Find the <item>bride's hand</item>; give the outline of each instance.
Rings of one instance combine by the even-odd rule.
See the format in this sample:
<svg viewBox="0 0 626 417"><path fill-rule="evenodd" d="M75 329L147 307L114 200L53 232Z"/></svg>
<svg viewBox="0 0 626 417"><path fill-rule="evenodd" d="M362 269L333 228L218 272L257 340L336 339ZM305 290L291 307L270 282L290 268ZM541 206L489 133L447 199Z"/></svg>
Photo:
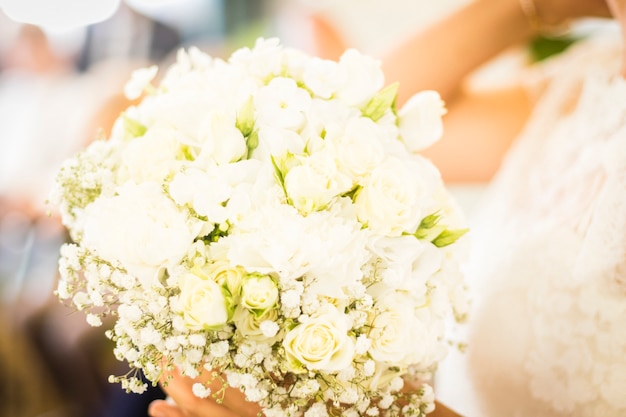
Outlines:
<svg viewBox="0 0 626 417"><path fill-rule="evenodd" d="M173 402L165 400L156 400L151 403L148 412L151 417L255 417L260 415L260 407L254 403L247 402L244 395L241 391L231 388L226 388L221 405L212 398L199 398L192 391L192 387L195 382L206 382L208 376L196 379L191 379L174 372L167 384L163 384L163 389ZM435 411L429 416L434 417L462 417L440 403L436 403ZM223 385L217 377L210 385L213 392L219 391Z"/></svg>
<svg viewBox="0 0 626 417"><path fill-rule="evenodd" d="M161 384L164 391L172 401L162 400L153 401L149 407L148 412L151 417L253 417L259 416L260 408L257 404L246 401L243 392L233 388L225 388L223 395L218 395L221 400L221 405L213 397L199 398L192 391L193 384L197 382L204 383L212 377L208 373L196 379L183 376L176 372L171 373L172 378ZM212 392L217 393L222 389L222 381L218 378L214 378L209 385Z"/></svg>

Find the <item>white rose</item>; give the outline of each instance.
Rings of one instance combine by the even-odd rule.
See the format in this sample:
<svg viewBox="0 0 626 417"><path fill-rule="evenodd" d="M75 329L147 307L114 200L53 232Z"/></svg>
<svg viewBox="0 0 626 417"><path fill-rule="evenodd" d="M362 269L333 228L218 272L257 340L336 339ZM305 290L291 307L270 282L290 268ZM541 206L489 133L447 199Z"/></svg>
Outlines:
<svg viewBox="0 0 626 417"><path fill-rule="evenodd" d="M427 214L426 210L431 210L433 205L432 189L433 185L431 179L424 175L424 170L417 160L408 160L391 157L374 169L370 176L362 183L362 187L357 194L355 201L358 219L368 227L373 233L396 236L406 232L411 233L415 231L421 220Z"/></svg>
<svg viewBox="0 0 626 417"><path fill-rule="evenodd" d="M330 372L337 372L349 366L354 356L354 342L348 334L349 328L346 322L346 317L337 310L330 310L299 325L287 333L283 341L287 362L293 372L303 372L307 370Z"/></svg>
<svg viewBox="0 0 626 417"><path fill-rule="evenodd" d="M275 282L271 277L267 275L251 274L243 280L241 291L241 306L247 309L258 317L260 317L270 310L276 307L279 299L279 293L278 288Z"/></svg>
<svg viewBox="0 0 626 417"><path fill-rule="evenodd" d="M368 336L372 341L369 353L375 361L402 366L406 366L431 359L425 355L432 349L439 348L437 340L432 338L433 333L428 330L416 316L414 309L415 301L407 292L395 291L390 291L377 300L374 306L373 318Z"/></svg>
<svg viewBox="0 0 626 417"><path fill-rule="evenodd" d="M340 89L336 94L337 97L348 104L358 106L366 104L384 85L384 75L381 69L381 63L373 58L362 54L354 49L347 49L340 58L339 63L340 69L342 76L338 78L342 81Z"/></svg>
<svg viewBox="0 0 626 417"><path fill-rule="evenodd" d="M187 273L179 278L180 293L179 298L185 327L191 330L216 330L227 324L229 313L229 307L220 285L213 281L208 279L203 279L191 273Z"/></svg>
<svg viewBox="0 0 626 417"><path fill-rule="evenodd" d="M307 91L297 86L296 82L292 78L276 77L265 87L259 90L253 101L257 112L257 119L259 123L292 130L297 130L301 128L305 121L305 115L311 103L311 97Z"/></svg>
<svg viewBox="0 0 626 417"><path fill-rule="evenodd" d="M128 183L119 190L119 195L107 198L100 198L85 209L85 225L82 243L100 257L113 262L118 261L133 275L150 280L155 278L158 269L170 265L178 264L197 235L197 227L190 224L186 213L180 211L170 199L164 195L160 184L150 182L137 185Z"/></svg>
<svg viewBox="0 0 626 417"><path fill-rule="evenodd" d="M402 140L410 151L419 151L428 147L441 138L443 131L443 124L442 117L446 112L444 103L436 91L422 91L411 97L403 106L398 113L400 134Z"/></svg>
<svg viewBox="0 0 626 417"><path fill-rule="evenodd" d="M332 154L328 152L321 152L310 157L302 159L302 164L294 167L289 170L284 180L284 184L287 194L291 200L292 204L302 213L307 214L325 208L333 198L350 190L352 183L350 178L338 171Z"/></svg>
<svg viewBox="0 0 626 417"><path fill-rule="evenodd" d="M180 143L175 140L175 132L169 130L156 128L150 129L142 136L131 141L123 151L122 157L127 174L137 184L148 181L160 182L177 169L181 164L177 159L177 155L180 149Z"/></svg>

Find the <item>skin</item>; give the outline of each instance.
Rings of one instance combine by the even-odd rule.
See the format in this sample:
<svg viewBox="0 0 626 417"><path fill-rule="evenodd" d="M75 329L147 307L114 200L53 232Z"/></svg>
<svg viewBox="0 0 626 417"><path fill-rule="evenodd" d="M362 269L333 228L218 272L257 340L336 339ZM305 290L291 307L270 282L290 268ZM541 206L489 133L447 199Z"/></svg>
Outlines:
<svg viewBox="0 0 626 417"><path fill-rule="evenodd" d="M534 35L533 29L519 7L518 0L477 0L413 37L383 58L383 67L388 82L400 81L404 95L399 96L399 105L414 92L429 89L438 90L447 102L449 111L446 121L448 134L428 152L447 179L487 180L499 164L499 159L524 123L531 109L531 105L521 87L480 96L469 96L461 89L464 78L474 70L512 45L527 40ZM163 389L177 405L159 399L150 405L149 414L153 417L253 417L259 412L258 406L244 401L242 392L227 388L222 404L217 404L214 400L197 398L191 391L194 380L174 374ZM538 15L546 25L557 25L571 19L584 16L614 17L621 25L626 46L626 0L535 0ZM337 42L336 33L321 20L317 29L323 34L322 42ZM477 148L481 149L480 164L488 167L481 171L475 166L465 166ZM439 403L432 417L452 417L459 415ZM336 45L319 55L333 57L338 53ZM446 170L448 165L457 166L457 172ZM485 154L483 150L495 147L491 155ZM621 75L626 77L626 57ZM473 134L483 143L474 141Z"/></svg>

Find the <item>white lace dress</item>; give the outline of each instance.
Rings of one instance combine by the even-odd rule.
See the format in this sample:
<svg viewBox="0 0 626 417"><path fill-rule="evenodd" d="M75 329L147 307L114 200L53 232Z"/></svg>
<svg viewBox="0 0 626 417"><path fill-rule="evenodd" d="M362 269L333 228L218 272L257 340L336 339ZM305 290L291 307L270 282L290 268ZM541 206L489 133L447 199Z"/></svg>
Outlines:
<svg viewBox="0 0 626 417"><path fill-rule="evenodd" d="M576 46L540 70L547 86L528 127L513 147L488 192L484 207L480 209L473 235L474 250L469 267L469 282L477 295L474 313L470 320L469 350L467 358L474 394L481 404L482 411L475 417L607 417L626 416L626 81L617 76L622 48L616 30Z"/></svg>

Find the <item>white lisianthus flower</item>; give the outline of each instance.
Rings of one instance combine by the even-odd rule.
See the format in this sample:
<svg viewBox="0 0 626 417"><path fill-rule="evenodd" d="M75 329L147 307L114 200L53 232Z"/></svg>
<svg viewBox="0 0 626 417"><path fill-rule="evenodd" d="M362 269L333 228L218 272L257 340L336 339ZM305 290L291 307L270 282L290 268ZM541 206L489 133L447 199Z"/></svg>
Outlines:
<svg viewBox="0 0 626 417"><path fill-rule="evenodd" d="M176 90L154 97L149 101L144 101L142 106L137 107L138 121L150 129L161 128L176 132L176 139L185 144L196 146L201 145L198 133L206 118L215 106L206 92L202 88Z"/></svg>
<svg viewBox="0 0 626 417"><path fill-rule="evenodd" d="M229 304L223 293L223 289L215 282L211 280L201 278L192 273L185 273L178 279L181 292L179 296L181 312L186 327L191 330L219 329L227 323L229 316Z"/></svg>
<svg viewBox="0 0 626 417"><path fill-rule="evenodd" d="M139 98L150 84L155 77L158 71L158 67L154 65L146 68L142 68L132 71L131 78L124 86L124 93L127 99L132 100Z"/></svg>
<svg viewBox="0 0 626 417"><path fill-rule="evenodd" d="M406 145L409 150L413 152L422 150L428 147L440 139L443 134L443 124L442 117L446 112L445 105L439 94L435 91L423 91L416 94L409 99L398 112L400 135L402 140Z"/></svg>
<svg viewBox="0 0 626 417"><path fill-rule="evenodd" d="M200 144L200 152L197 158L199 163L214 162L219 165L235 162L242 159L247 153L247 146L243 134L236 126L236 113L228 113L218 110L212 110L205 118L199 126L198 137Z"/></svg>
<svg viewBox="0 0 626 417"><path fill-rule="evenodd" d="M177 204L191 206L195 212L202 216L206 216L209 222L213 223L220 224L226 221L228 217L228 213L223 204L230 196L232 192L232 188L227 181L223 181L217 168L209 170L209 172L194 168L190 168L175 175L169 186L169 193Z"/></svg>
<svg viewBox="0 0 626 417"><path fill-rule="evenodd" d="M381 69L381 62L363 54L354 49L349 49L344 52L339 61L339 65L342 75L339 79L341 80L341 86L336 94L337 98L350 105L358 106L363 105L383 87L384 83L384 75Z"/></svg>
<svg viewBox="0 0 626 417"><path fill-rule="evenodd" d="M178 263L186 253L187 248L195 238L196 232L188 220L187 214L181 211L163 194L159 183L147 182L139 185L129 183L120 189L117 196L99 199L86 208L84 232L82 244L103 258L118 261L130 272L141 278L153 280L159 268Z"/></svg>
<svg viewBox="0 0 626 417"><path fill-rule="evenodd" d="M416 161L390 157L373 170L370 176L363 182L363 186L358 193L354 202L359 220L366 225L372 232L383 235L398 236L405 232L414 232L422 219L427 213L424 209L432 207L432 183L425 178L423 166Z"/></svg>
<svg viewBox="0 0 626 417"><path fill-rule="evenodd" d="M278 288L275 282L270 276L266 275L252 274L243 279L241 290L241 306L247 309L258 317L262 317L266 313L277 306L279 298L279 293Z"/></svg>
<svg viewBox="0 0 626 417"><path fill-rule="evenodd" d="M337 372L349 366L354 356L354 342L348 334L349 328L344 314L335 309L329 310L297 326L286 334L283 343L288 365L296 372L303 372L307 370L313 370L329 372Z"/></svg>
<svg viewBox="0 0 626 417"><path fill-rule="evenodd" d="M294 131L270 125L260 125L258 131L259 146L252 152L252 157L264 162L269 161L272 155L285 155L286 153L299 154L303 153L306 145L304 138Z"/></svg>
<svg viewBox="0 0 626 417"><path fill-rule="evenodd" d="M241 68L242 72L251 74L260 79L264 79L269 76L280 74L282 67L283 50L280 44L279 39L275 38L266 39L260 38L257 39L253 48L241 48L234 52L229 59L229 63L233 65L235 69Z"/></svg>
<svg viewBox="0 0 626 417"><path fill-rule="evenodd" d="M336 61L325 60L317 58L314 58L309 61L304 70L303 79L305 84L316 96L327 99L331 97L341 86L340 77L340 69Z"/></svg>
<svg viewBox="0 0 626 417"><path fill-rule="evenodd" d="M278 77L273 79L267 86L259 90L254 99L258 123L293 130L297 130L301 128L305 121L305 115L311 103L311 97L307 91L297 86L296 82L292 78Z"/></svg>

